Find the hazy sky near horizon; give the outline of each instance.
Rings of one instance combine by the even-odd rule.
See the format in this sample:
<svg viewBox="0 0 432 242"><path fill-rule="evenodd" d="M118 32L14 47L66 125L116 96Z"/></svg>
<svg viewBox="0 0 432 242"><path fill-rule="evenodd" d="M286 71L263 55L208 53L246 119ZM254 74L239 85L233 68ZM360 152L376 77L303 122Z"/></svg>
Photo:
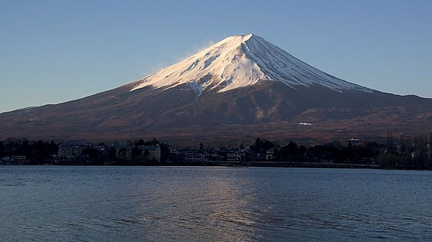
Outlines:
<svg viewBox="0 0 432 242"><path fill-rule="evenodd" d="M201 1L160 1L48 0L0 0L0 112L33 106L63 102L87 96L132 82L179 61L212 44L232 35L255 33L309 64L330 74L351 82L381 91L404 95L409 94L432 98L432 0L364 0L360 1L328 0L235 1L231 0Z"/></svg>

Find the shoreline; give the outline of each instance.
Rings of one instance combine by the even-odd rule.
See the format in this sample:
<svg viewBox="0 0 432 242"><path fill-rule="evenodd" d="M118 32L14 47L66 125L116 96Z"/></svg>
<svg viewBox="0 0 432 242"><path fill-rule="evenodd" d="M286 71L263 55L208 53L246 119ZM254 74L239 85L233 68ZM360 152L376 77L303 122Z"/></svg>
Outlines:
<svg viewBox="0 0 432 242"><path fill-rule="evenodd" d="M180 167L178 166L191 167L195 166L199 167L201 166L228 167L237 167L241 168L254 167L264 167L287 168L303 168L344 169L371 169L394 170L432 170L432 167L407 167L403 166L387 167L383 167L376 164L356 164L334 163L323 164L323 163L295 162L279 162L275 161L267 162L222 162L218 161L214 162L210 161L209 162L197 163L174 163L168 162L154 163L132 164L118 164L114 163L100 164L59 164L47 163L39 165L23 164L0 164L0 167L5 166L69 166L92 167L102 166L109 167L109 166L116 167L116 166L121 167L121 166L128 167L141 167L145 166L152 167Z"/></svg>

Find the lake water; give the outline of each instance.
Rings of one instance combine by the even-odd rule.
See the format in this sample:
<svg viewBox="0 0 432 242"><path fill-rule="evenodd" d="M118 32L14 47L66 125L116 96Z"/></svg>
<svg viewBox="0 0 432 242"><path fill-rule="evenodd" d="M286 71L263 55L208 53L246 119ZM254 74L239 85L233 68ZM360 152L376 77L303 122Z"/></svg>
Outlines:
<svg viewBox="0 0 432 242"><path fill-rule="evenodd" d="M321 241L422 240L432 240L432 173L428 171L409 171L342 169L257 168L199 167L110 167L0 166L0 241Z"/></svg>

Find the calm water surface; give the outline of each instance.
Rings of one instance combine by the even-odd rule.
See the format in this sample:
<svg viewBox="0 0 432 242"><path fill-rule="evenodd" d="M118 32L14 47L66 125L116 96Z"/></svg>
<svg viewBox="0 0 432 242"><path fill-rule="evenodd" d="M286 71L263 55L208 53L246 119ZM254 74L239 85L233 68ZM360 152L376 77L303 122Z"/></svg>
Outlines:
<svg viewBox="0 0 432 242"><path fill-rule="evenodd" d="M432 240L432 173L427 171L350 170L344 169L250 168L202 167L102 167L0 166L0 241L245 241L311 241Z"/></svg>

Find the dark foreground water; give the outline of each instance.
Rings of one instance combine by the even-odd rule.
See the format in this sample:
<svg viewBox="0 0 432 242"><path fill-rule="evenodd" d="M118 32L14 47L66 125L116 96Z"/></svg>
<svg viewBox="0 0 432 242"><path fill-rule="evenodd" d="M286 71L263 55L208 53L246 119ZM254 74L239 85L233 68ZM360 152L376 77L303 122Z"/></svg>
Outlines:
<svg viewBox="0 0 432 242"><path fill-rule="evenodd" d="M49 166L29 167L0 166L0 241L324 241L415 240L432 240L432 172L421 171L356 170L334 169L246 168L204 167L53 167Z"/></svg>

